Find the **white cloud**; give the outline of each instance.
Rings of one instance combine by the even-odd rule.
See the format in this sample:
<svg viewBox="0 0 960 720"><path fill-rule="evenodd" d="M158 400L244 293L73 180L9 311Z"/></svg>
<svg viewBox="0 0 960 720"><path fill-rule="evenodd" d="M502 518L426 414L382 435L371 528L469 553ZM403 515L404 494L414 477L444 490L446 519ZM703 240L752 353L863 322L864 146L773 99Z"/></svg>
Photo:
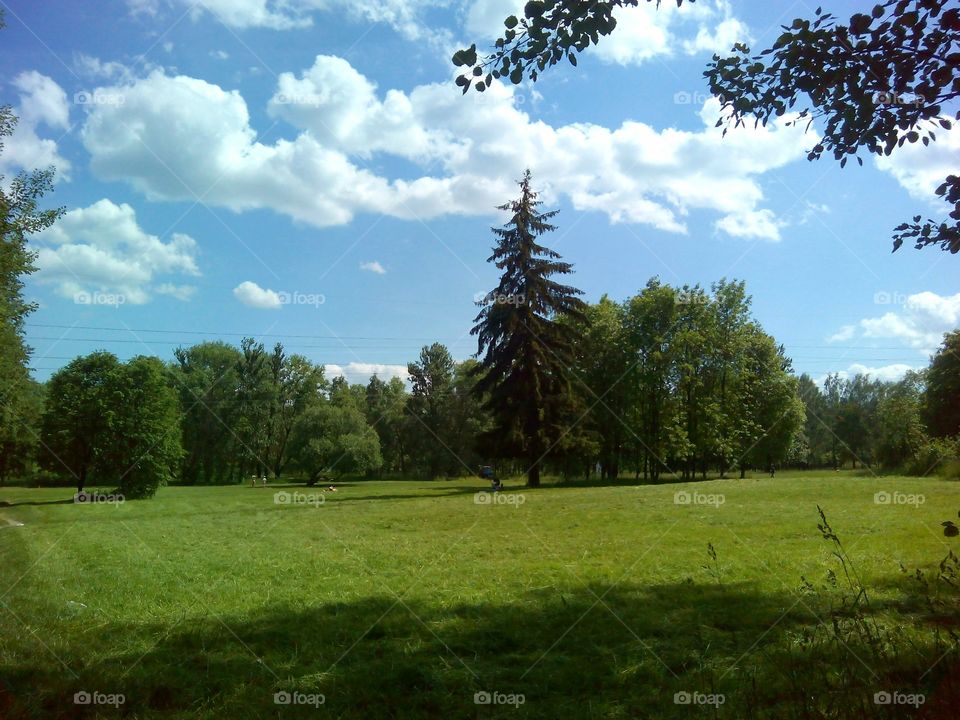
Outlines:
<svg viewBox="0 0 960 720"><path fill-rule="evenodd" d="M31 245L38 252L36 277L39 282L53 284L60 295L71 298L80 292L93 291L123 295L126 303L141 304L149 301L151 291L186 299L189 286L180 286L177 292L172 292L170 283L152 286L155 275L181 275L196 276L200 274L196 262L196 243L190 236L175 232L167 242L146 232L138 225L134 209L126 204L118 205L105 198L89 206L69 211L52 226L32 238Z"/></svg>
<svg viewBox="0 0 960 720"><path fill-rule="evenodd" d="M279 293L273 290L263 288L251 281L244 281L234 288L233 293L234 297L242 303L248 306L261 309L280 309L283 303Z"/></svg>
<svg viewBox="0 0 960 720"><path fill-rule="evenodd" d="M808 200L804 200L802 209L800 211L799 216L795 221L797 225L804 225L819 214L828 214L832 211L828 205L815 203Z"/></svg>
<svg viewBox="0 0 960 720"><path fill-rule="evenodd" d="M767 209L752 211L746 211L725 216L716 222L715 226L719 229L734 237L746 237L763 238L776 241L780 239L779 229L785 224L777 220L773 212Z"/></svg>
<svg viewBox="0 0 960 720"><path fill-rule="evenodd" d="M512 14L518 17L523 17L524 0L475 0L469 3L464 22L464 29L468 36L475 39L492 40L502 35L505 30L504 19Z"/></svg>
<svg viewBox="0 0 960 720"><path fill-rule="evenodd" d="M381 264L377 261L372 261L368 262L360 262L360 269L366 271L381 275L386 274L386 271Z"/></svg>
<svg viewBox="0 0 960 720"><path fill-rule="evenodd" d="M829 339L848 340L856 337L872 340L895 340L926 355L931 353L941 344L943 334L960 326L960 293L950 296L944 296L928 291L904 296L884 292L875 294L875 302L885 305L896 303L896 308L876 317L861 319L856 326L845 326Z"/></svg>
<svg viewBox="0 0 960 720"><path fill-rule="evenodd" d="M60 86L50 78L35 71L25 71L16 76L12 83L19 93L20 101L14 111L19 120L12 136L6 139L0 161L0 173L5 174L22 170L44 169L53 164L57 169L57 178L69 180L71 165L67 159L60 155L56 140L39 138L38 127L44 126L55 131L58 136L66 133L70 128L68 103L66 94Z"/></svg>
<svg viewBox="0 0 960 720"><path fill-rule="evenodd" d="M838 331L827 338L827 342L843 342L852 339L856 333L856 326L852 325L846 325L841 327Z"/></svg>
<svg viewBox="0 0 960 720"><path fill-rule="evenodd" d="M685 3L678 7L674 2L663 2L658 6L653 2L642 2L636 7L618 8L613 12L618 24L613 33L601 39L592 51L603 61L624 65L637 65L654 58L672 56L678 49L690 55L706 52L726 53L738 41L749 42L750 38L746 25L732 16L730 5L727 0Z"/></svg>
<svg viewBox="0 0 960 720"><path fill-rule="evenodd" d="M514 88L495 83L485 94L465 97L450 83L421 84L408 93L395 90L378 93L375 85L340 58L318 55L313 66L299 75L282 73L267 112L300 130L295 138L268 145L258 141L241 94L194 78L153 73L131 85L97 90L124 97L123 103L92 105L82 135L95 175L108 180L125 180L152 199L188 200L203 196L204 202L238 211L265 207L318 227L348 223L356 213L369 212L409 219L425 219L447 214L487 215L516 192L515 180L530 166L550 203L566 195L576 209L604 211L613 222L643 223L672 232L686 232L684 218L692 209L719 212L718 228L738 236L778 240L780 221L761 205L764 196L755 177L804 156L804 146L817 140L781 119L765 128L738 128L723 136L715 124L721 110L713 98L701 108L702 129L696 132L656 128L628 120L615 130L592 124L548 125L519 109ZM431 174L408 180L384 178L360 166L377 153L407 159Z"/></svg>
<svg viewBox="0 0 960 720"><path fill-rule="evenodd" d="M921 142L913 143L905 143L902 147L894 149L890 156L877 156L876 163L878 168L890 173L913 197L940 205L943 201L933 192L951 174L957 174L957 159L960 155L960 128L955 122L949 131L935 126L936 141L924 146Z"/></svg>
<svg viewBox="0 0 960 720"><path fill-rule="evenodd" d="M683 46L687 54L697 54L703 52L713 54L727 55L736 42L749 43L751 38L748 28L744 23L734 17L728 17L716 25L712 30L705 26L700 26L696 36L693 40L684 41Z"/></svg>
<svg viewBox="0 0 960 720"><path fill-rule="evenodd" d="M350 383L365 382L375 373L381 380L388 380L393 377L397 377L404 381L408 380L407 365L378 364L372 363L352 362L344 366L335 364L325 364L325 375L330 378L340 376L345 377Z"/></svg>

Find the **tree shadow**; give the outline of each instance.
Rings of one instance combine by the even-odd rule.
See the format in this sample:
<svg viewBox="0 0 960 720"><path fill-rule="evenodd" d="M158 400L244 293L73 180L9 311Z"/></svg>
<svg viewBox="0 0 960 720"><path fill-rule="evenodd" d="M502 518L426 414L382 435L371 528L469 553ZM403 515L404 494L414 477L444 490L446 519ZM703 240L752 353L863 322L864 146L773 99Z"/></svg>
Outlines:
<svg viewBox="0 0 960 720"><path fill-rule="evenodd" d="M595 585L577 591L540 589L494 603L443 604L386 595L302 607L264 607L258 615L218 616L208 612L172 625L103 623L82 634L82 645L53 642L59 662L50 653L12 656L8 648L0 664L0 716L11 720L121 716L144 718L212 718L321 717L315 704L323 694L322 717L365 718L505 717L516 718L726 717L730 718L909 717L911 711L868 702L873 693L890 688L915 688L940 702L957 700L952 664L920 678L928 666L919 660L895 676L890 668L875 666L875 677L845 694L816 686L821 670L846 672L857 663L842 647L806 647L796 639L818 621L788 593L764 593L752 584L698 584L691 581L648 586L626 583L612 588ZM123 693L126 702L117 709L74 704L74 692ZM700 704L721 693L723 704Z"/></svg>

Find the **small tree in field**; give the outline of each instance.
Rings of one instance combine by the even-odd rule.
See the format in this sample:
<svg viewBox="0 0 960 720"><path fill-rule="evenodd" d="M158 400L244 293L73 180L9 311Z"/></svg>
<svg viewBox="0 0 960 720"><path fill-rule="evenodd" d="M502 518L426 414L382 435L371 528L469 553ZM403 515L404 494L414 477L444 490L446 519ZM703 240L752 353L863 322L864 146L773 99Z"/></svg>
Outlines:
<svg viewBox="0 0 960 720"><path fill-rule="evenodd" d="M148 498L153 496L160 487L176 479L184 452L181 442L180 407L177 392L170 386L168 370L158 358L141 356L132 359L119 368L114 377L112 397L117 406L110 416L110 434L103 452L104 478L116 484L125 498Z"/></svg>
<svg viewBox="0 0 960 720"><path fill-rule="evenodd" d="M325 473L340 475L347 473L361 473L379 468L382 463L379 438L375 430L368 425L362 413L355 408L324 403L308 408L295 422L291 435L290 448L292 463L306 474L310 483L314 483Z"/></svg>
<svg viewBox="0 0 960 720"><path fill-rule="evenodd" d="M68 474L76 479L78 493L83 491L89 475L99 475L105 452L111 441L111 411L117 407L111 396L119 366L116 356L107 352L95 352L83 357L77 358L53 375L47 384L47 400L42 420L41 440L42 444L41 464L47 469L58 474Z"/></svg>
<svg viewBox="0 0 960 720"><path fill-rule="evenodd" d="M499 207L513 214L504 228L492 230L499 239L488 262L493 262L502 273L498 286L479 303L482 307L471 333L477 335L479 363L474 371L478 379L474 391L494 418L494 428L482 434L481 441L497 455L526 458L528 487L540 486L540 462L567 430L564 421L570 420L569 408L575 401L569 378L574 362L572 323L561 323L563 317L584 321L584 302L577 297L582 291L550 280L551 276L572 273L572 265L560 261L559 254L536 242L537 237L556 228L548 222L558 211L540 212L536 209L541 203L532 189L529 169L520 182L521 196Z"/></svg>
<svg viewBox="0 0 960 720"><path fill-rule="evenodd" d="M68 474L75 478L78 492L82 492L91 475L97 483L113 483L128 498L151 498L160 486L174 479L183 453L180 437L178 397L169 383L168 371L159 359L141 356L121 365L112 353L97 352L78 358L53 375L48 384L46 405L42 423L42 464L57 474Z"/></svg>

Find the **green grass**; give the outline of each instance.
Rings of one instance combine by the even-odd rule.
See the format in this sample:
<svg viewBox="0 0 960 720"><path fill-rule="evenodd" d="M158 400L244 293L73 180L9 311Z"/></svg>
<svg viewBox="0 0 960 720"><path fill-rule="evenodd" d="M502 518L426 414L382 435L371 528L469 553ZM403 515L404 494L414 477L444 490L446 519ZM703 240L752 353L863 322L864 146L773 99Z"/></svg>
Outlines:
<svg viewBox="0 0 960 720"><path fill-rule="evenodd" d="M522 504L476 504L480 480L347 483L318 506L274 504L276 491L321 492L303 487L163 487L155 499L112 506L74 506L69 489L0 488L0 564L0 717L268 718L273 717L507 717L566 718L807 717L811 701L826 716L844 717L883 711L899 718L912 709L875 706L860 695L886 690L925 693L929 710L946 692L954 655L935 665L933 632L951 627L955 617L927 605L910 573L920 567L929 580L955 541L941 536L940 523L960 510L960 485L934 480L823 473L652 486L546 487L532 491L508 482L505 496L522 493ZM904 645L871 656L870 639L804 644L811 631L826 633L843 592L825 581L829 569L844 575L817 527L820 504L870 593L869 617L903 633ZM817 671L838 680L858 674L867 678L835 703L818 695ZM124 694L121 708L75 705L73 695L81 691ZM675 692L723 693L723 705L694 707L674 703ZM325 696L320 708L274 704L280 690ZM920 506L875 504L874 493L885 490L924 495ZM521 707L474 704L479 691L524 695ZM674 504L677 491L724 495L722 506ZM707 557L707 542L716 548L717 563Z"/></svg>

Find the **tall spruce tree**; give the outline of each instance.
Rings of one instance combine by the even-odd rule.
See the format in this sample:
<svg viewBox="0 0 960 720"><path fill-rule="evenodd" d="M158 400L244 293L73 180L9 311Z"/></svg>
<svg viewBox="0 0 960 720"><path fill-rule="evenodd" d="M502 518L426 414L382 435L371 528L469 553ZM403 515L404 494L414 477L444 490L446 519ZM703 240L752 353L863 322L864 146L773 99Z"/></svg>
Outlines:
<svg viewBox="0 0 960 720"><path fill-rule="evenodd" d="M527 485L539 487L541 463L553 444L563 437L573 419L570 409L576 397L571 387L571 368L574 364L572 324L560 322L566 317L585 321L581 290L552 281L551 276L572 273L572 266L560 260L559 254L535 241L537 237L556 228L548 222L559 211L539 212L538 194L531 189L531 177L528 169L519 183L521 191L520 198L499 207L513 215L503 228L493 229L498 241L488 262L493 262L502 273L498 286L477 304L482 306L471 333L478 336L478 364L473 372L478 378L474 390L494 419L494 427L481 435L481 444L495 456L525 458L527 462Z"/></svg>

